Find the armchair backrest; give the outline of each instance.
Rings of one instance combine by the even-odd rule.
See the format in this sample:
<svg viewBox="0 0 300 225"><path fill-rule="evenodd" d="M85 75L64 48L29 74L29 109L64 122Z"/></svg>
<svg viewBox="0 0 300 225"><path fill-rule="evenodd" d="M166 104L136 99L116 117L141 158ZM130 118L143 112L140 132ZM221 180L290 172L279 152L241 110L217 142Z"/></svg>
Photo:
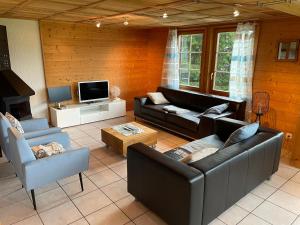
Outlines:
<svg viewBox="0 0 300 225"><path fill-rule="evenodd" d="M5 155L8 160L10 160L10 154L8 145L9 141L8 136L8 128L12 127L11 126L11 125L7 118L0 112L0 145L3 150Z"/></svg>
<svg viewBox="0 0 300 225"><path fill-rule="evenodd" d="M15 171L20 179L23 180L24 175L23 172L23 164L31 161L36 160L36 159L28 143L20 132L16 129L12 127L8 129L9 145L11 161L14 167Z"/></svg>

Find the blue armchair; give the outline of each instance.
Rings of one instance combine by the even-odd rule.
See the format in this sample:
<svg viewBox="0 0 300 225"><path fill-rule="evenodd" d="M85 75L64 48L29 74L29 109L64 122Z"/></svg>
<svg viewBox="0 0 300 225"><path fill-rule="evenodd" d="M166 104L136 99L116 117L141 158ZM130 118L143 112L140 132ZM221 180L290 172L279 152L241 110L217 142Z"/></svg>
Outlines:
<svg viewBox="0 0 300 225"><path fill-rule="evenodd" d="M36 188L44 186L63 178L77 174L79 174L80 181L82 192L83 190L83 184L81 172L82 172L88 169L89 159L89 152L88 148L71 149L68 133L63 133L49 134L46 138L40 137L33 139L30 143L24 138L22 134L14 128L8 128L9 146L11 153L11 158L12 164L15 169L17 175L20 179L24 187L27 191L31 190L32 199L34 208L36 211L36 206L34 190ZM66 151L60 154L40 159L36 159L32 151L30 146L34 145L47 144L54 141L62 144Z"/></svg>
<svg viewBox="0 0 300 225"><path fill-rule="evenodd" d="M61 129L56 127L49 128L48 121L47 119L43 118L41 119L32 119L28 120L20 121L22 127L25 133L23 135L25 139L29 139L45 135L61 132ZM8 147L8 136L7 129L11 127L10 123L5 116L1 113L0 114L0 145L7 159L10 161L10 153ZM0 151L0 157L1 155L1 149Z"/></svg>

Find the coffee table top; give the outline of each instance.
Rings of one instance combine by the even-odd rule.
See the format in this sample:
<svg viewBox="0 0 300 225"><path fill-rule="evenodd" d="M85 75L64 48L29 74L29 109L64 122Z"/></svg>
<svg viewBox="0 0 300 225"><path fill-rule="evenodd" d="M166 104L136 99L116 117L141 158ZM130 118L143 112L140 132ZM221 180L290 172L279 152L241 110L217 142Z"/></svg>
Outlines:
<svg viewBox="0 0 300 225"><path fill-rule="evenodd" d="M155 130L145 126L139 123L135 122L130 122L131 124L140 128L145 132L128 136L126 136L113 129L112 127L108 128L105 128L101 129L103 133L103 131L110 134L111 135L120 140L124 142L125 141L129 141L133 139L135 140L138 138L142 138L146 136L148 136L152 134L156 134L159 133Z"/></svg>

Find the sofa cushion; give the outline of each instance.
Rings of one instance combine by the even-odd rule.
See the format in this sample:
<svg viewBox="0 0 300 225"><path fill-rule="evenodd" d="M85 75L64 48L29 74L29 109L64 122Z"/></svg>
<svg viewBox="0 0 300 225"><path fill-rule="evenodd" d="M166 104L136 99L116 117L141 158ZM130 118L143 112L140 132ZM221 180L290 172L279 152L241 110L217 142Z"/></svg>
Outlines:
<svg viewBox="0 0 300 225"><path fill-rule="evenodd" d="M166 116L166 121L168 122L176 125L183 128L194 131L197 131L198 126L201 120L190 113L181 114L167 113Z"/></svg>
<svg viewBox="0 0 300 225"><path fill-rule="evenodd" d="M152 102L157 105L158 104L168 104L169 102L161 92L150 92L148 93L147 94L147 95Z"/></svg>
<svg viewBox="0 0 300 225"><path fill-rule="evenodd" d="M165 114L167 113L164 109L163 111L163 107L167 105L167 104L156 105L150 104L146 104L141 108L141 112L145 114L161 120L165 120Z"/></svg>
<svg viewBox="0 0 300 225"><path fill-rule="evenodd" d="M247 125L240 128L233 132L226 141L223 148L225 148L242 141L247 139L251 137L256 134L257 131L259 127L259 123L254 123Z"/></svg>

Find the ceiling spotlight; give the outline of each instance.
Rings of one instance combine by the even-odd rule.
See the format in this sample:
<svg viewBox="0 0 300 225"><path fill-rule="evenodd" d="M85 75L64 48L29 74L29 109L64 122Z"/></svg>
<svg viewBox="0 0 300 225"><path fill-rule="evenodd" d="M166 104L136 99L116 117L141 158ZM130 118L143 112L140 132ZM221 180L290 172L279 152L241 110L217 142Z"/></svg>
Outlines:
<svg viewBox="0 0 300 225"><path fill-rule="evenodd" d="M99 28L100 28L101 24L101 22L99 21L96 22L96 27Z"/></svg>
<svg viewBox="0 0 300 225"><path fill-rule="evenodd" d="M234 10L233 15L234 17L238 17L240 14L239 10Z"/></svg>
<svg viewBox="0 0 300 225"><path fill-rule="evenodd" d="M126 17L125 20L123 24L126 26L130 23L128 21Z"/></svg>
<svg viewBox="0 0 300 225"><path fill-rule="evenodd" d="M164 19L168 18L168 16L167 12L164 12L162 18L163 16L163 20Z"/></svg>

